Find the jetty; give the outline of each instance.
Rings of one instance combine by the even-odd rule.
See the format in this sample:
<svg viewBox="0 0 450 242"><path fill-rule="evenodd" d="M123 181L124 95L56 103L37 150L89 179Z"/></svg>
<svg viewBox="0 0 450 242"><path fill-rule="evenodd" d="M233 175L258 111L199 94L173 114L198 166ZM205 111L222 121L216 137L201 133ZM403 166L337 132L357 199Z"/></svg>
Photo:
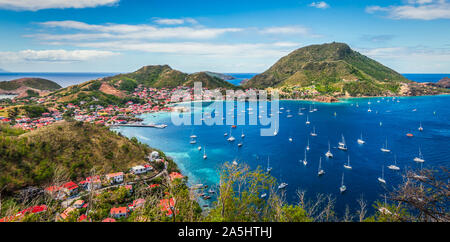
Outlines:
<svg viewBox="0 0 450 242"><path fill-rule="evenodd" d="M158 128L162 129L168 126L165 124L139 124L135 123L137 124L114 124L109 126L112 127L143 127L154 128Z"/></svg>

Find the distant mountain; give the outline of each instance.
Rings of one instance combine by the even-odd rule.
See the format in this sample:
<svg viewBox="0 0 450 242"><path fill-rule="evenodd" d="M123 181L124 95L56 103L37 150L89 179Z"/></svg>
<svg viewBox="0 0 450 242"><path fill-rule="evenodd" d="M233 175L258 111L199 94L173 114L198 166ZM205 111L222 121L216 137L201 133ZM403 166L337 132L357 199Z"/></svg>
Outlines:
<svg viewBox="0 0 450 242"><path fill-rule="evenodd" d="M428 83L428 85L434 86L442 88L450 88L450 78L446 77L443 78L437 82L435 83Z"/></svg>
<svg viewBox="0 0 450 242"><path fill-rule="evenodd" d="M173 69L167 65L152 65L150 66L145 66L134 72L126 74L120 74L115 76L104 78L103 80L117 87L118 89L131 91L136 86L140 84L147 87L164 88L162 87L171 88L181 86L193 86L193 83L198 81L202 83L203 87L211 89L220 88L233 88L235 86L220 78L218 74L207 72L200 72L191 74L187 74Z"/></svg>
<svg viewBox="0 0 450 242"><path fill-rule="evenodd" d="M23 78L10 81L4 81L0 82L0 94L15 94L20 96L18 97L23 97L33 95L39 96L61 88L59 84L49 80L40 78Z"/></svg>
<svg viewBox="0 0 450 242"><path fill-rule="evenodd" d="M353 50L347 44L334 42L320 45L311 45L296 50L282 58L266 71L258 75L243 83L243 87L264 88L273 87L277 88L286 87L309 87L314 86L317 91L322 94L357 96L371 95L372 96L390 94L399 92L401 83L411 82L395 71Z"/></svg>
<svg viewBox="0 0 450 242"><path fill-rule="evenodd" d="M230 75L222 74L223 73L218 73L206 71L205 73L213 77L216 77L226 81L236 79L236 78Z"/></svg>

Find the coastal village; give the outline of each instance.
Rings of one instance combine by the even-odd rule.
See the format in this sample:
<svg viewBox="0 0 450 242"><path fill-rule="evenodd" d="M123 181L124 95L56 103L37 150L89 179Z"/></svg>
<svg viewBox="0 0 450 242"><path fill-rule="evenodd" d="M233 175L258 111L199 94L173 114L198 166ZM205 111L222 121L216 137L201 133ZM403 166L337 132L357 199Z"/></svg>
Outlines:
<svg viewBox="0 0 450 242"><path fill-rule="evenodd" d="M116 206L112 206L109 210L108 216L100 220L103 222L110 222L123 221L134 211L141 209L146 203L145 198L135 198L132 195L137 193L136 189L141 189L140 193L144 192L151 192L162 185L152 181L161 176L171 182L185 178L178 172L172 172L167 175L167 161L162 158L157 151L153 151L148 157L148 162L144 164L131 167L129 171L120 171L112 173L87 177L76 182L72 181L67 181L51 185L42 189L31 187L21 190L28 196L32 196L39 193L43 193L52 200L61 203L60 211L56 211L52 220L57 221L86 222L93 222L88 216L90 212L89 201L92 200L92 195L96 197L109 195L123 191L126 198L124 202ZM27 216L31 216L46 212L48 208L47 204L36 204L7 217L0 218L0 222L16 222L24 220ZM160 199L158 208L160 209L161 214L169 218L177 212L175 208L175 198L168 196ZM158 164L163 164L163 169L159 171L153 167Z"/></svg>
<svg viewBox="0 0 450 242"><path fill-rule="evenodd" d="M147 156L147 162L142 164L131 167L128 171L117 171L113 173L89 176L77 181L64 181L41 188L29 187L21 190L25 197L33 197L37 194L43 194L61 205L60 211L54 211L54 221L74 221L83 222L92 220L86 215L90 213L89 200L94 196L105 196L122 190L126 192L127 199L122 203L111 207L107 217L100 221L107 222L123 221L133 212L143 207L146 202L144 198L133 196L138 188L140 194L159 188L163 184L154 181L160 177L167 178L169 183L175 180L181 180L185 177L181 173L173 171L169 173L167 169L167 160L163 159L156 150ZM188 91L189 94L193 95L193 88L181 87L171 89L167 88L156 89L139 86L131 95L138 98L144 102L138 104L130 101L121 106L115 105L101 106L103 105L88 104L84 101L77 103L64 103L56 102L57 98L51 94L43 97L33 97L13 99L0 107L5 115L0 116L0 124L10 124L12 127L30 131L54 124L68 118L72 118L77 121L107 126L122 125L140 123L142 119L137 118L140 114L171 111L173 107L170 107L172 94L181 90ZM0 218L0 222L22 221L27 217L48 211L48 204L36 204L6 217ZM25 115L19 115L15 118L7 117L8 109L25 105L45 105L48 111L41 113L39 117L32 118ZM167 196L159 199L159 206L160 212L169 218L175 213L174 206L176 202L173 197ZM179 96L180 100L186 100L187 96ZM164 167L159 169L154 167ZM74 214L78 215L74 218Z"/></svg>

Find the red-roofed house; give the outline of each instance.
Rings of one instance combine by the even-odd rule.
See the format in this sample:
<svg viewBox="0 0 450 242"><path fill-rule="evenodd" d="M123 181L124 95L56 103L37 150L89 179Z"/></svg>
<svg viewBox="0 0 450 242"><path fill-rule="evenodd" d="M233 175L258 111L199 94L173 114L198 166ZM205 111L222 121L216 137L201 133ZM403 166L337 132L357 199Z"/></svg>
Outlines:
<svg viewBox="0 0 450 242"><path fill-rule="evenodd" d="M139 199L134 200L132 204L129 205L129 207L132 211L133 210L137 208L142 207L145 205L146 200L141 198Z"/></svg>
<svg viewBox="0 0 450 242"><path fill-rule="evenodd" d="M77 184L71 181L66 183L62 186L62 189L64 192L70 196L77 194L79 190L78 188L79 188Z"/></svg>
<svg viewBox="0 0 450 242"><path fill-rule="evenodd" d="M169 174L171 182L172 181L175 179L182 179L183 177L184 176L177 172L173 172Z"/></svg>
<svg viewBox="0 0 450 242"><path fill-rule="evenodd" d="M172 210L174 209L175 203L174 199L172 198L168 199L161 199L160 202L160 207L162 212L166 212L167 217L168 216L172 216Z"/></svg>
<svg viewBox="0 0 450 242"><path fill-rule="evenodd" d="M113 218L117 218L126 217L128 215L128 211L127 207L118 207L116 208L111 208L110 212L110 216L115 217Z"/></svg>
<svg viewBox="0 0 450 242"><path fill-rule="evenodd" d="M111 184L118 183L122 183L124 178L124 173L122 172L116 172L118 173L114 173L108 174L107 173L106 178Z"/></svg>

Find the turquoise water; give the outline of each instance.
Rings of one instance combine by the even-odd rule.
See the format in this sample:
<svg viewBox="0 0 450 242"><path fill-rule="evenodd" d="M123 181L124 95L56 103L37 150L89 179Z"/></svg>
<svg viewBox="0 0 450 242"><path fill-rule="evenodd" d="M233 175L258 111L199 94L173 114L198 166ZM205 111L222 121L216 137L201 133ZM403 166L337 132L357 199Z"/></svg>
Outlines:
<svg viewBox="0 0 450 242"><path fill-rule="evenodd" d="M347 203L354 213L357 208L357 200L362 196L371 204L376 200L381 200L381 196L390 191L402 181L402 176L404 169L421 167L412 160L421 148L425 161L423 166L428 168L443 166L449 168L450 162L450 96L412 97L399 98L400 102L392 101L392 98L372 98L348 99L343 102L330 104L314 103L318 111L310 113L306 109L303 116L298 115L299 108L304 107L308 109L311 102L303 101L280 101L280 107L284 107L280 116L280 126L278 136L260 137L260 126L241 125L232 131L236 141L230 144L223 135L230 130L230 126L172 126L169 113L150 114L142 115L146 123L167 123L169 127L162 129L121 127L120 132L129 137L137 137L140 141L162 150L173 157L185 175L189 176L190 182L214 185L219 181L218 170L223 162L235 160L249 164L253 168L261 166L265 169L267 165L267 157L270 156L270 164L273 168L272 173L280 182L287 182L286 199L290 202L297 202L296 189L306 190L308 198L314 198L317 193L332 194L336 199L336 212L342 216ZM345 138L349 151L341 151L336 148L342 134ZM298 162L304 158L304 150L309 138L310 150L307 154L308 166ZM317 176L319 157L322 157L322 167L326 173L322 178ZM345 183L347 190L344 194L340 194L339 189L343 172L345 175ZM386 167L384 177L388 184L382 186L377 179L382 174L382 166ZM394 154L401 171L394 171L386 168L394 162ZM334 159L327 159L324 155L327 150L329 140ZM346 170L343 166L349 154L353 170ZM196 149L199 145L206 146L207 160L202 159L203 152ZM384 153L379 150L387 140L391 153ZM189 136L193 133L198 136L196 145L189 144ZM356 141L362 134L366 144L360 146ZM309 135L314 125L316 129L317 138ZM287 109L291 110L292 118L287 118ZM417 131L421 121L424 132ZM310 126L305 124L307 115L311 122ZM243 145L240 149L236 145L242 140ZM407 133L415 134L412 138L406 137ZM242 128L246 136L241 140ZM289 143L289 136L294 140ZM373 111L368 113L369 106Z"/></svg>

